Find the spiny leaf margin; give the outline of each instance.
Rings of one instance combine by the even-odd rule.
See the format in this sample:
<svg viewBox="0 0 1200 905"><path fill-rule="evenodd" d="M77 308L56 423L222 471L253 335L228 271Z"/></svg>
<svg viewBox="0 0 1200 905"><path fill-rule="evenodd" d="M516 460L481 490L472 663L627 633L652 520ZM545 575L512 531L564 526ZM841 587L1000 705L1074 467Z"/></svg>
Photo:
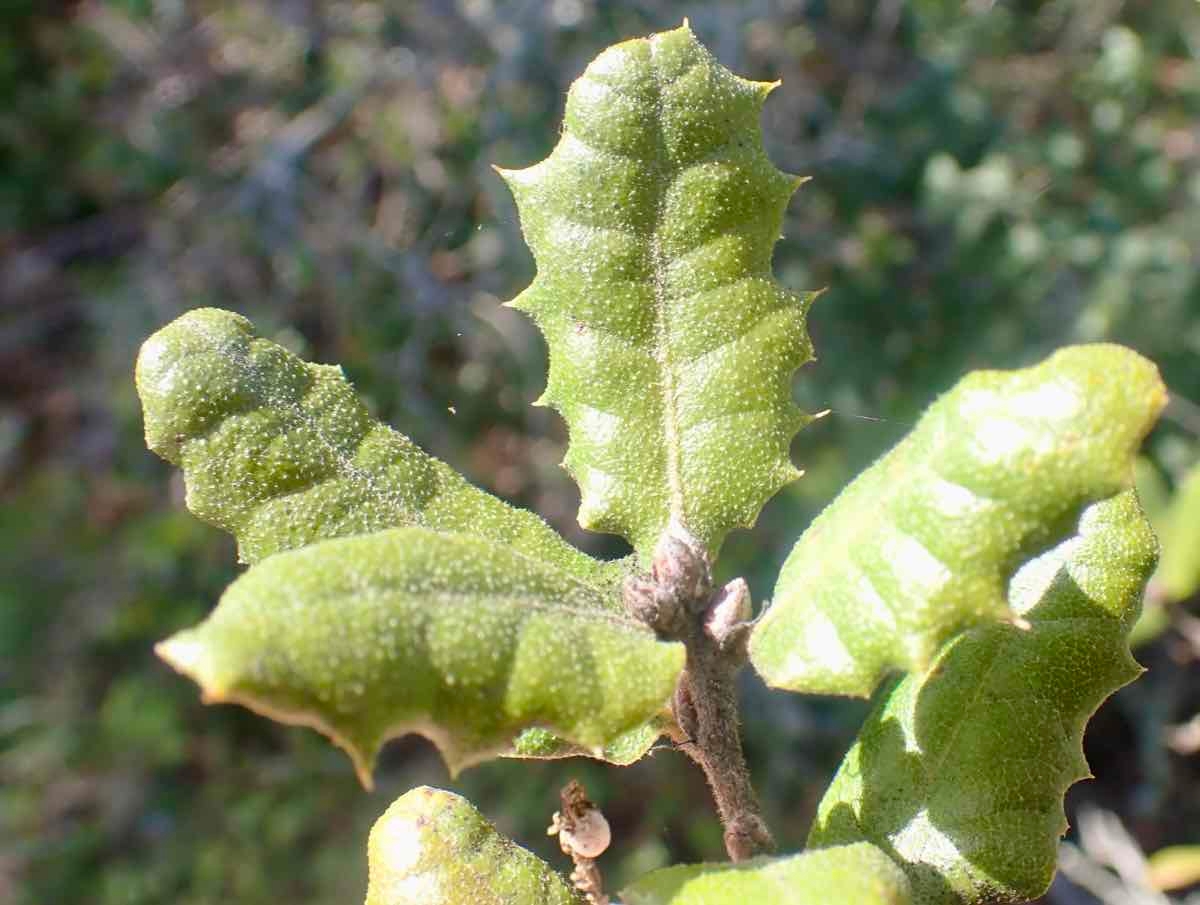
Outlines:
<svg viewBox="0 0 1200 905"><path fill-rule="evenodd" d="M775 858L760 858L738 864L712 864L678 865L648 873L622 891L620 897L624 905L814 905L827 902L850 903L857 905L912 905L907 877L886 854L874 845L859 843Z"/></svg>
<svg viewBox="0 0 1200 905"><path fill-rule="evenodd" d="M236 580L204 623L175 635L156 648L162 657L201 686L206 702L237 702L281 722L315 727L348 752L363 783L370 788L373 759L385 740L411 731L433 740L452 771L510 752L514 739L528 727L545 727L567 742L603 758L605 746L663 713L684 664L683 645L657 641L651 632L622 613L619 601L528 557L473 536L402 527L368 535L325 541L265 559Z"/></svg>
<svg viewBox="0 0 1200 905"><path fill-rule="evenodd" d="M905 439L855 480L806 530L781 569L773 602L751 634L750 653L754 666L771 686L797 691L868 696L888 670L922 670L943 642L971 625L1010 618L1006 583L1023 561L1070 535L1081 507L1131 486L1133 455L1165 404L1167 394L1154 365L1131 350L1113 344L1066 347L1034 367L1011 371L975 371L935 402Z"/></svg>
<svg viewBox="0 0 1200 905"><path fill-rule="evenodd" d="M1085 724L1105 698L1141 673L1128 648L1128 634L1139 614L1143 589L1156 563L1157 543L1132 490L1085 509L1076 536L1031 562L1014 577L1010 593L1014 610L1023 623L982 625L950 641L926 671L905 677L882 695L822 801L809 843L817 848L869 841L885 849L910 875L916 900L928 905L1023 903L1044 893L1054 874L1058 841L1066 829L1062 796L1073 783L1090 776L1081 746Z"/></svg>
<svg viewBox="0 0 1200 905"><path fill-rule="evenodd" d="M813 296L796 294L774 282L770 258L789 198L802 181L775 168L763 150L758 124L762 103L775 84L742 80L717 63L685 24L682 28L616 45L600 55L570 89L561 140L547 159L524 170L500 170L517 202L522 228L537 263L536 280L510 304L532 314L550 346L550 374L541 402L556 407L569 424L570 446L564 464L582 488L581 526L624 535L646 562L664 532L696 542L714 556L729 529L752 526L766 500L798 475L788 456L790 440L809 419L791 401L791 376L812 354L804 323Z"/></svg>
<svg viewBox="0 0 1200 905"><path fill-rule="evenodd" d="M448 791L423 786L411 790L395 801L373 826L368 843L369 883L365 905L530 905L584 905L583 899L548 864L501 834L464 798Z"/></svg>

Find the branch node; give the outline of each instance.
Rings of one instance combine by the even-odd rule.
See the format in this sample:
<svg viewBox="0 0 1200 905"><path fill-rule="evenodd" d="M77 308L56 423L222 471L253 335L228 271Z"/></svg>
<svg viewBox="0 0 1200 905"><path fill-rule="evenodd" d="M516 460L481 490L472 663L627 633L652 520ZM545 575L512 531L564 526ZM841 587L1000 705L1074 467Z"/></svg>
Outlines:
<svg viewBox="0 0 1200 905"><path fill-rule="evenodd" d="M663 638L684 642L688 660L671 702L677 728L676 745L701 766L708 780L725 832L725 846L730 859L740 862L774 846L761 814L741 749L735 678L747 658L746 648L753 612L749 586L739 577L714 591L710 555L683 531L668 531L655 547L650 574L630 577L623 588L626 611Z"/></svg>

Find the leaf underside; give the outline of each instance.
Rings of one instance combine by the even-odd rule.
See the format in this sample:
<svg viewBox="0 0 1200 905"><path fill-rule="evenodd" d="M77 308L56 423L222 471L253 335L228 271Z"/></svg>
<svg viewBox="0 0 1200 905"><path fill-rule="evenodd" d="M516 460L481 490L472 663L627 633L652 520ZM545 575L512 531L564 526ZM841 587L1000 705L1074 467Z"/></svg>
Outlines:
<svg viewBox="0 0 1200 905"><path fill-rule="evenodd" d="M373 826L368 844L369 882L365 905L569 905L584 905L583 901L548 864L499 833L468 801L450 792L419 786L397 799Z"/></svg>
<svg viewBox="0 0 1200 905"><path fill-rule="evenodd" d="M576 748L603 757L605 747L663 713L684 663L683 645L658 641L650 631L624 614L619 600L512 550L473 536L447 534L420 528L399 528L363 536L325 541L265 559L233 583L207 621L158 645L159 655L199 683L208 702L238 702L279 721L311 726L328 735L349 753L362 780L369 787L371 767L379 747L390 737L419 732L435 742L452 771L509 751L514 739L532 726L548 729Z"/></svg>
<svg viewBox="0 0 1200 905"><path fill-rule="evenodd" d="M773 602L751 635L751 661L770 685L797 691L868 696L888 670L922 670L943 642L973 625L1010 618L1007 582L1022 562L1071 534L1080 509L1132 485L1132 457L1165 403L1166 394L1155 366L1134 352L1117 346L1082 346L1065 349L1030 369L974 372L934 403L907 438L856 479L808 528L782 567Z"/></svg>
<svg viewBox="0 0 1200 905"><path fill-rule="evenodd" d="M477 535L512 547L592 583L616 585L624 571L620 564L598 562L568 544L534 514L514 508L476 488L448 466L425 453L404 436L373 419L338 367L307 363L280 346L256 336L248 319L220 309L193 309L156 333L142 346L135 374L143 406L147 446L184 470L188 507L196 516L236 535L241 559L251 564L277 552L299 548L320 540L406 526Z"/></svg>
<svg viewBox="0 0 1200 905"><path fill-rule="evenodd" d="M511 749L504 756L523 759L560 759L578 756L594 757L619 766L626 766L636 762L649 753L660 737L669 733L671 724L670 716L664 713L610 740L597 752L569 742L544 729L533 728L523 731L514 741Z"/></svg>
<svg viewBox="0 0 1200 905"><path fill-rule="evenodd" d="M523 232L536 260L537 278L511 304L531 314L548 341L551 368L543 401L559 410L569 424L570 446L564 464L582 488L581 525L630 539L645 562L664 531L692 538L714 555L729 529L752 525L765 501L798 474L787 457L790 440L808 419L791 401L791 374L812 356L804 321L812 296L785 291L771 276L771 255L789 198L801 181L774 168L762 147L758 124L762 104L773 85L741 79L719 65L686 27L617 45L601 54L570 89L561 139L548 159L521 171L501 171L517 202Z"/></svg>
<svg viewBox="0 0 1200 905"><path fill-rule="evenodd" d="M831 848L778 858L761 858L739 864L678 865L647 874L622 891L620 897L624 905L817 905L822 902L855 905L908 905L915 900L910 897L909 884L903 872L876 846L860 843L843 847Z"/></svg>
<svg viewBox="0 0 1200 905"><path fill-rule="evenodd" d="M1025 623L982 625L952 640L925 671L908 676L884 692L820 805L809 845L824 847L868 841L886 850L910 874L915 900L927 905L1022 903L1043 894L1053 876L1058 840L1066 828L1062 802L1067 787L1089 775L1081 740L1086 722L1105 697L1140 674L1128 648L1128 633L1140 610L1142 590L1156 560L1156 542L1131 490L1084 510L1077 535L1025 566L1014 578L1010 594L1013 610Z"/></svg>

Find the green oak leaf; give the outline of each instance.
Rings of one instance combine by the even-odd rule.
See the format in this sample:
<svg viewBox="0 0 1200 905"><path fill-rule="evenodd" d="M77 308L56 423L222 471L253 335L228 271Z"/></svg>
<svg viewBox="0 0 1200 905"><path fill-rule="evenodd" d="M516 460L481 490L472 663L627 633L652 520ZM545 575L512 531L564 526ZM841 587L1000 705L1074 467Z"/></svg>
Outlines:
<svg viewBox="0 0 1200 905"><path fill-rule="evenodd" d="M738 864L679 865L655 871L637 880L619 894L624 905L795 905L828 905L832 903L860 905L910 905L913 901L905 875L887 855L874 845L859 843L776 858L760 858Z"/></svg>
<svg viewBox="0 0 1200 905"><path fill-rule="evenodd" d="M1089 775L1081 741L1086 722L1103 700L1141 672L1128 650L1127 635L1139 612L1144 585L1156 562L1156 542L1131 490L1085 509L1076 535L1026 565L1013 579L1010 597L1018 622L981 625L949 641L928 669L902 679L881 697L821 803L809 844L830 847L868 840L886 850L910 874L916 899L924 905L1023 903L1044 893L1053 876L1058 840L1067 827L1062 804L1066 788Z"/></svg>
<svg viewBox="0 0 1200 905"><path fill-rule="evenodd" d="M415 731L433 740L452 771L507 752L524 729L540 726L600 757L605 746L664 712L685 661L681 644L662 642L623 612L620 599L514 550L471 535L456 535L413 527L321 542L260 561L230 586L208 620L159 644L159 655L200 684L207 702L238 702L279 721L315 727L348 751L365 786L377 751L388 738Z"/></svg>
<svg viewBox="0 0 1200 905"><path fill-rule="evenodd" d="M499 833L467 800L450 792L419 786L397 799L373 826L368 843L369 883L365 905L565 905L584 905L583 900L548 864Z"/></svg>
<svg viewBox="0 0 1200 905"><path fill-rule="evenodd" d="M1022 371L976 371L935 402L902 442L857 478L807 529L781 569L773 602L751 634L751 661L771 686L809 692L868 696L888 670L921 670L944 641L974 624L1012 617L1006 597L1007 580L1024 561L1070 534L1081 507L1131 486L1133 455L1165 404L1166 392L1153 363L1118 345L1069 347Z"/></svg>
<svg viewBox="0 0 1200 905"><path fill-rule="evenodd" d="M136 379L143 406L147 446L184 470L188 506L195 515L236 535L241 559L252 564L276 552L297 548L324 539L411 525L482 536L553 564L577 577L612 586L626 571L620 564L598 562L572 547L533 513L515 509L471 485L449 466L423 452L407 438L373 419L338 367L307 363L277 344L255 336L251 322L236 314L216 309L196 309L185 314L147 339L137 361Z"/></svg>
<svg viewBox="0 0 1200 905"><path fill-rule="evenodd" d="M537 264L537 278L511 304L531 314L549 343L550 370L543 402L558 408L568 423L571 443L564 464L580 485L582 526L624 535L645 560L665 531L697 542L714 555L730 529L753 524L764 502L798 474L788 458L789 441L808 419L791 401L791 374L812 356L804 321L812 297L782 289L771 274L771 257L788 200L801 181L776 169L763 151L758 125L762 103L774 85L743 80L719 65L686 27L617 45L601 53L569 91L561 140L547 159L522 171L500 171L516 199L523 231Z"/></svg>

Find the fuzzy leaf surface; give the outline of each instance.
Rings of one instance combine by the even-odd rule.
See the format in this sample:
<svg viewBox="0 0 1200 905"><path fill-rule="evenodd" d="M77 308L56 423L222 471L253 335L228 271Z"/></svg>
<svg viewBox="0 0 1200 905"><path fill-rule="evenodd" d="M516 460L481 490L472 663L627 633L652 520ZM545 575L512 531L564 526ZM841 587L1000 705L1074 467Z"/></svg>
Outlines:
<svg viewBox="0 0 1200 905"><path fill-rule="evenodd" d="M761 858L739 864L712 864L678 865L648 873L621 892L620 897L624 905L819 905L831 903L853 903L857 905L910 905L912 901L906 876L886 854L874 845L860 843L776 858Z"/></svg>
<svg viewBox="0 0 1200 905"><path fill-rule="evenodd" d="M373 826L368 843L369 883L365 905L575 905L584 905L583 901L548 864L499 833L468 801L451 792L419 786L397 799Z"/></svg>
<svg viewBox="0 0 1200 905"><path fill-rule="evenodd" d="M241 559L250 563L324 539L414 525L442 531L467 533L497 541L589 581L610 584L618 580L621 565L598 562L572 547L534 514L514 508L474 487L450 467L422 451L407 438L372 418L339 367L307 363L277 344L256 336L250 322L239 315L218 309L194 309L148 338L138 357L136 379L143 406L147 446L184 470L188 508L198 517L236 535Z"/></svg>
<svg viewBox="0 0 1200 905"><path fill-rule="evenodd" d="M533 728L523 731L515 740L511 749L505 756L523 759L560 759L579 756L594 757L619 766L626 766L636 762L646 755L662 735L666 733L670 724L669 716L664 714L612 739L597 752L569 742L544 729Z"/></svg>
<svg viewBox="0 0 1200 905"><path fill-rule="evenodd" d="M602 757L604 746L663 712L684 663L683 645L656 641L654 634L624 614L618 597L607 596L551 567L483 539L414 527L322 542L264 559L232 584L208 619L158 645L160 656L201 685L206 702L238 702L277 720L318 728L348 752L367 786L376 752L388 738L417 731L435 742L452 771L506 752L522 730L542 726L572 744Z"/></svg>
<svg viewBox="0 0 1200 905"><path fill-rule="evenodd" d="M1009 578L1023 562L1071 534L1082 507L1132 486L1132 457L1167 399L1155 365L1128 349L1110 345L1068 347L1027 370L974 372L934 403L904 440L850 484L804 533L782 568L772 603L750 637L751 661L770 685L797 691L868 696L888 670L922 670L944 641L970 626L1012 616L1006 596Z"/></svg>
<svg viewBox="0 0 1200 905"><path fill-rule="evenodd" d="M1085 724L1103 700L1141 672L1128 650L1127 635L1139 612L1143 588L1156 563L1156 542L1131 490L1085 509L1077 535L1027 564L1012 580L1012 608L1026 623L981 625L951 640L928 669L905 678L883 694L820 805L809 845L821 847L869 841L887 851L911 876L915 901L928 905L1023 903L1042 894L1052 880L1059 838L1067 828L1062 798L1070 784L1090 776L1081 746Z"/></svg>
<svg viewBox="0 0 1200 905"><path fill-rule="evenodd" d="M789 442L807 419L791 401L791 374L812 355L804 321L812 297L787 291L772 278L771 257L787 203L799 180L776 169L763 151L758 122L763 101L774 85L743 80L719 65L686 27L617 45L600 54L569 91L561 140L547 159L522 171L501 171L517 202L523 232L536 260L537 278L512 304L532 315L548 341L551 368L543 401L562 412L571 434L564 464L582 488L581 525L629 538L645 561L663 532L689 535L715 554L729 529L752 525L765 501L798 474L788 459Z"/></svg>

